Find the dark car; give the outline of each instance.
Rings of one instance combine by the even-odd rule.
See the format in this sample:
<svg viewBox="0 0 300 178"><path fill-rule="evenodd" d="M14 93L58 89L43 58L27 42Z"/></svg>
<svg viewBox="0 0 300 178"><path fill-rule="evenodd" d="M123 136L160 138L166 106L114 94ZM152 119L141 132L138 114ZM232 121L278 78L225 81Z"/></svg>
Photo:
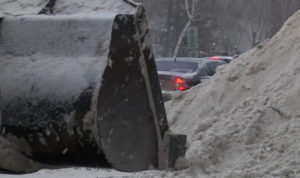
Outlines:
<svg viewBox="0 0 300 178"><path fill-rule="evenodd" d="M172 99L172 94L176 91L183 91L188 89L191 87L201 83L201 80L206 79L215 74L217 66L227 64L223 61L219 60L212 60L205 58L186 58L182 57L180 58L158 58L156 61L157 70L160 83L163 95L165 101Z"/></svg>

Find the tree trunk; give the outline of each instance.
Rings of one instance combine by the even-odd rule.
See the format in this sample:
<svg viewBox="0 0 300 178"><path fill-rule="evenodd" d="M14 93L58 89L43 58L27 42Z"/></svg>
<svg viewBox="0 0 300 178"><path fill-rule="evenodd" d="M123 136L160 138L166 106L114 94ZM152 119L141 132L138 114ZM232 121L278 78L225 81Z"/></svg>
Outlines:
<svg viewBox="0 0 300 178"><path fill-rule="evenodd" d="M175 47L174 54L173 52L173 57L174 57L176 58L178 54L180 46L182 42L183 38L185 35L187 30L191 24L192 20L190 19L189 19L183 29L181 33L180 34L179 38Z"/></svg>
<svg viewBox="0 0 300 178"><path fill-rule="evenodd" d="M171 55L172 51L170 49L171 40L172 36L171 25L172 27L172 19L174 18L173 15L174 15L173 12L173 7L172 2L173 4L172 0L169 0L168 3L168 11L167 26L167 36L165 48L164 52L166 55L167 56Z"/></svg>

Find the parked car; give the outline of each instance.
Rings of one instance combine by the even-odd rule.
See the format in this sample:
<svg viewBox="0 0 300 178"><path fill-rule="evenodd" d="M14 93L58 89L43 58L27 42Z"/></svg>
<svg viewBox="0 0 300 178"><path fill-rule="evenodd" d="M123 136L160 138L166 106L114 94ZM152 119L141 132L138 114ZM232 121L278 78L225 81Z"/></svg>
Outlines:
<svg viewBox="0 0 300 178"><path fill-rule="evenodd" d="M223 61L227 63L229 63L235 58L232 56L210 56L212 57L207 57L208 59L213 60L219 60Z"/></svg>
<svg viewBox="0 0 300 178"><path fill-rule="evenodd" d="M191 58L181 57L179 58L160 58L156 59L156 64L160 83L164 100L166 101L172 99L173 92L179 91L183 91L188 89L200 83L203 79L207 79L215 74L217 66L222 65L227 63L220 60L212 60L205 58Z"/></svg>

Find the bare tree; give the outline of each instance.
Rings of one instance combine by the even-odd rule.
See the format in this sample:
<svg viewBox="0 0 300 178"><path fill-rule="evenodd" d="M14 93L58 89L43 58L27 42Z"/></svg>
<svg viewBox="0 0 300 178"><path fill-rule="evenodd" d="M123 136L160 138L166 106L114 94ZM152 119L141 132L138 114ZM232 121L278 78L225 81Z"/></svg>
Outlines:
<svg viewBox="0 0 300 178"><path fill-rule="evenodd" d="M180 34L177 42L175 48L173 55L173 57L177 57L180 46L185 35L188 29L193 22L200 21L206 18L205 17L205 16L201 9L200 0L192 0L190 3L188 0L184 0L184 9L187 15L188 20L187 21L183 29Z"/></svg>

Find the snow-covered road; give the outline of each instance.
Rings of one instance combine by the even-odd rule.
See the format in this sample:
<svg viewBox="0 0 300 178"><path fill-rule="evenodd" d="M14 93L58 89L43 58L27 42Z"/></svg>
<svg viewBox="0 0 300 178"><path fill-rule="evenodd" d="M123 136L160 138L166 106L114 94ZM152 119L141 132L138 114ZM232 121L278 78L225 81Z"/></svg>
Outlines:
<svg viewBox="0 0 300 178"><path fill-rule="evenodd" d="M0 174L0 178L55 178L101 178L112 177L116 178L131 177L143 177L142 173L131 173L121 172L111 169L107 169L87 168L79 167L77 168L71 168L51 169L44 169L32 174L16 175L4 174Z"/></svg>

